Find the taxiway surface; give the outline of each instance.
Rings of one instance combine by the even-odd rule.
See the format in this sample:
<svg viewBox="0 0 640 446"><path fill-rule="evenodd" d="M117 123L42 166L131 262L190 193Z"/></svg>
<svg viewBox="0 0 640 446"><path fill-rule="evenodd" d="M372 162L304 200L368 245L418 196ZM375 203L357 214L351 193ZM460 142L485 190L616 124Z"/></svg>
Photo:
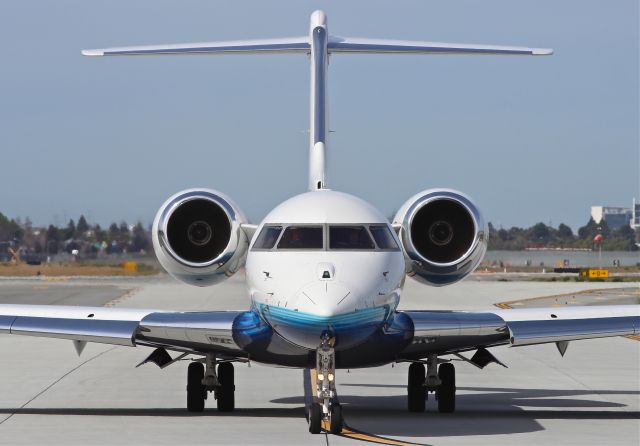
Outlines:
<svg viewBox="0 0 640 446"><path fill-rule="evenodd" d="M161 370L151 364L134 368L151 351L144 349L89 344L80 358L69 341L0 335L0 444L244 444L357 444L360 440L340 436L308 434L305 417L302 371L259 366L236 365L236 412L220 415L214 407L196 416L185 411L186 361ZM390 440L431 445L518 444L640 445L640 342L622 338L572 342L562 359L553 345L518 348L497 347L491 351L510 368L505 369L492 363L482 371L466 363L456 363L458 392L456 413L439 415L431 398L425 414L411 414L406 411L405 389L407 368L406 364L337 372L338 389L348 427L364 433L360 439L378 441ZM1 279L0 283L0 303L76 304L185 310L245 309L249 306L241 274L221 285L209 288L195 288L179 284L165 276L142 279L81 279L62 281ZM471 279L446 288L427 288L408 280L400 309L489 309L500 302L600 288L617 288L623 284L536 282L500 282Z"/></svg>

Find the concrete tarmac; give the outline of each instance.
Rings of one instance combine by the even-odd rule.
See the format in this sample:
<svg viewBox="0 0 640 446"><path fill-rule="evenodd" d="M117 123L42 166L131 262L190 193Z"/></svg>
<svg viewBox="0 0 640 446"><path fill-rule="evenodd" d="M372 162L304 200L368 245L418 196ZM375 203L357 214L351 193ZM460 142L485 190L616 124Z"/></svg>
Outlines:
<svg viewBox="0 0 640 446"><path fill-rule="evenodd" d="M308 434L304 414L303 371L236 363L236 411L230 414L219 414L212 399L203 414L194 415L186 412L186 361L161 370L152 364L134 368L151 350L90 344L79 358L70 341L0 335L0 444L167 444L361 444L360 440L340 436ZM563 359L553 345L516 348L500 347L491 351L510 368L505 369L493 363L481 371L466 363L456 362L458 394L455 414L439 414L431 397L426 414L411 414L406 411L407 364L337 372L337 384L347 426L366 435L360 439L379 442L396 441L433 445L520 444L640 445L640 342L619 338L571 342ZM72 280L52 283L45 280L0 280L0 303L20 303L74 304L183 310L246 309L249 305L241 274L222 284L211 288L193 288L164 277L137 279ZM408 279L400 309L493 309L495 303L595 289L636 288L638 284L539 282L495 282L471 279L446 288L428 288Z"/></svg>

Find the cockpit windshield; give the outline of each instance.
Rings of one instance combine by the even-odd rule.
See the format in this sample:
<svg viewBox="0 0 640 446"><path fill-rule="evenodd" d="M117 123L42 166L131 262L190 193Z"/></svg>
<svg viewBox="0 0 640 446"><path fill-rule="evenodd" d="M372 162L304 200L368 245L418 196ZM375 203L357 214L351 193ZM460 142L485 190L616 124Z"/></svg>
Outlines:
<svg viewBox="0 0 640 446"><path fill-rule="evenodd" d="M285 230L277 246L278 249L323 249L323 226L288 226Z"/></svg>
<svg viewBox="0 0 640 446"><path fill-rule="evenodd" d="M352 225L348 224L269 224L262 227L251 250L337 250L386 251L391 250L396 251L400 249L393 235L389 225L383 224Z"/></svg>
<svg viewBox="0 0 640 446"><path fill-rule="evenodd" d="M264 226L257 238L254 244L253 249L271 249L274 247L277 240L279 236L282 231L282 226Z"/></svg>
<svg viewBox="0 0 640 446"><path fill-rule="evenodd" d="M329 226L329 248L337 250L347 249L362 250L372 250L376 248L368 232L364 226Z"/></svg>
<svg viewBox="0 0 640 446"><path fill-rule="evenodd" d="M386 250L397 250L399 249L398 245L392 235L391 231L387 225L370 225L369 229L379 249Z"/></svg>

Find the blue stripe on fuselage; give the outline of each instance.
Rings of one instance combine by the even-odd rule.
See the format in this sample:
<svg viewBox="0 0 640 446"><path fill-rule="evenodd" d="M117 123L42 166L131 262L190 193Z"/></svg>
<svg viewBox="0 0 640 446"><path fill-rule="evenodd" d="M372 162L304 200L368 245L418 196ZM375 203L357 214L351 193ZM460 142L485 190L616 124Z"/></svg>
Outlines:
<svg viewBox="0 0 640 446"><path fill-rule="evenodd" d="M363 341L382 325L388 319L391 310L389 305L361 309L353 312L330 316L322 316L259 303L257 308L260 314L269 325L282 336L294 343L313 350L318 346L321 334L325 331L331 331L336 337L336 348L342 349L347 347L351 347Z"/></svg>

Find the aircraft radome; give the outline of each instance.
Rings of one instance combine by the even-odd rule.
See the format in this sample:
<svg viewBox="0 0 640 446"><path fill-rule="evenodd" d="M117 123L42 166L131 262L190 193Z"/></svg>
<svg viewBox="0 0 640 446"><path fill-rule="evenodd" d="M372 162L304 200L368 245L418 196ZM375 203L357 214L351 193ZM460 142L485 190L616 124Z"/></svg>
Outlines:
<svg viewBox="0 0 640 446"><path fill-rule="evenodd" d="M160 207L153 225L153 243L159 262L174 278L195 286L213 286L245 266L251 306L244 311L176 312L95 307L61 307L0 304L0 333L71 339L80 350L86 342L155 348L145 361L164 367L188 356L187 410L201 412L211 391L220 411L234 411L234 362L252 361L315 371L315 400L308 408L309 431L319 433L323 422L333 434L342 431L343 416L336 392L337 369L377 366L395 362L408 362L407 409L413 412L424 411L427 392L435 392L440 412L454 412L456 387L454 365L446 356L452 355L481 367L497 360L486 348L501 345L520 346L556 342L562 354L571 340L639 334L640 309L639 305L498 310L491 312L397 311L405 279L408 275L430 286L444 286L462 280L480 264L486 249L488 232L480 211L468 195L449 189L432 189L419 192L400 205L392 223L373 206L354 196L329 189L325 175L325 155L327 148L327 72L329 55L364 53L520 55L551 55L551 49L353 38L330 35L325 14L317 10L311 15L308 35L292 38L112 48L82 51L87 56L256 53L296 53L309 57L311 68L311 104L308 190L276 206L259 224L250 224L232 198L210 189L191 189L176 193Z"/></svg>

